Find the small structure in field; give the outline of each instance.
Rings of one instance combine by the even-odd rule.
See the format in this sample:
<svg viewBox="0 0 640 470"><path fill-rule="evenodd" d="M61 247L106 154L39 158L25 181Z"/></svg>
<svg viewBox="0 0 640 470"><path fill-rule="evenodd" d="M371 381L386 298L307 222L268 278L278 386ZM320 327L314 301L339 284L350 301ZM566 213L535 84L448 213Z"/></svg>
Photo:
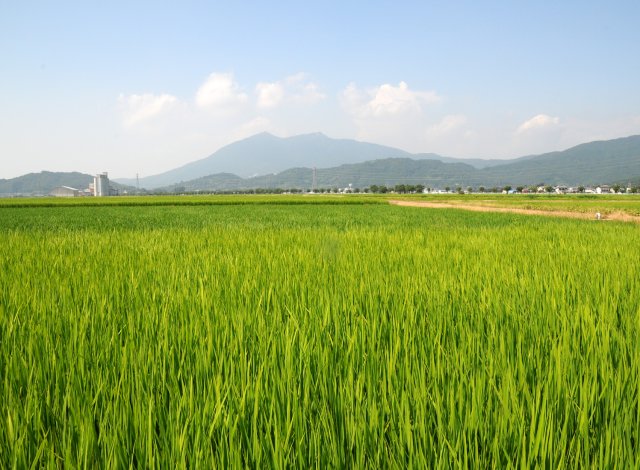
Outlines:
<svg viewBox="0 0 640 470"><path fill-rule="evenodd" d="M59 197L77 197L81 195L81 190L67 186L60 186L53 189L49 194L50 196Z"/></svg>

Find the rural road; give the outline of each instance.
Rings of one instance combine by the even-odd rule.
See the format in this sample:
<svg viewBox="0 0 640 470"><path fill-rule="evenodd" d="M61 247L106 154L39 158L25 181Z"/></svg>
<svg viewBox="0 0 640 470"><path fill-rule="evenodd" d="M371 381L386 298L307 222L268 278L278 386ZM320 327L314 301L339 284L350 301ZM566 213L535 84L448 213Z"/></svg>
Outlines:
<svg viewBox="0 0 640 470"><path fill-rule="evenodd" d="M445 209L459 209L480 212L496 212L546 216L596 220L596 213L586 212L558 211L535 209L529 209L510 207L498 207L483 205L476 205L460 203L442 202L427 202L400 200L390 200L389 203L400 206ZM621 212L612 212L607 214L602 214L601 220L610 220L640 223L640 217Z"/></svg>

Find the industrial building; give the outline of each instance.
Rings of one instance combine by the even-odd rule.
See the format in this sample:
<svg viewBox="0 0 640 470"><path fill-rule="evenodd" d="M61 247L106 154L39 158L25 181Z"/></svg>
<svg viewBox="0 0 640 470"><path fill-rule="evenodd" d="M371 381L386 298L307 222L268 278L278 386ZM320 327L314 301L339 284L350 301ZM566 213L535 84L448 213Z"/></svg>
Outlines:
<svg viewBox="0 0 640 470"><path fill-rule="evenodd" d="M67 186L59 186L53 189L49 194L50 196L59 197L66 197L97 196L109 196L118 195L118 191L110 186L110 182L108 177L108 173L105 172L100 174L94 175L93 182L89 184L87 189L82 190Z"/></svg>
<svg viewBox="0 0 640 470"><path fill-rule="evenodd" d="M59 197L77 197L81 195L81 190L67 186L60 186L53 189L49 194L50 196Z"/></svg>
<svg viewBox="0 0 640 470"><path fill-rule="evenodd" d="M109 181L107 172L103 172L105 173L97 174L94 178L93 188L94 190L94 196L110 196L111 194Z"/></svg>

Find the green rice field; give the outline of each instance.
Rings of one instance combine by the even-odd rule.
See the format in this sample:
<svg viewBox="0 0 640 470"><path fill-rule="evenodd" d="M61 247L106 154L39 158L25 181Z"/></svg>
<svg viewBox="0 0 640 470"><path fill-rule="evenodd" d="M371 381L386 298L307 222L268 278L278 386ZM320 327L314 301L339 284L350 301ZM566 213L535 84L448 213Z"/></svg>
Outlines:
<svg viewBox="0 0 640 470"><path fill-rule="evenodd" d="M510 468L640 467L640 228L638 224L391 206L379 197L306 197L302 196L236 197L205 196L186 198L95 198L86 203L39 200L0 201L0 468Z"/></svg>

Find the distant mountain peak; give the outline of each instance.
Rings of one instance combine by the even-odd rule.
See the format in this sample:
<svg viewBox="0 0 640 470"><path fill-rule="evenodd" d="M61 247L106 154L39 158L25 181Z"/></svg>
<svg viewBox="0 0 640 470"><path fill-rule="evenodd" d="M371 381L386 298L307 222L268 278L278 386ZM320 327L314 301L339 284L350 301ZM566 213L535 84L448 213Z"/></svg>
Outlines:
<svg viewBox="0 0 640 470"><path fill-rule="evenodd" d="M309 133L292 136L289 138L295 138L300 137L298 138L311 137L316 137L320 138L329 139L329 137L325 134L321 132L312 132L314 133Z"/></svg>
<svg viewBox="0 0 640 470"><path fill-rule="evenodd" d="M607 182L618 177L620 164L633 173L640 162L640 151L635 152L640 145L636 136L609 141L588 143L563 151L511 160L489 160L448 158L433 154L413 154L397 148L349 139L333 139L320 132L283 137L279 137L265 131L227 145L205 158L192 162L170 171L141 179L140 184L147 189L157 188L221 173L229 173L245 178L277 173L296 168L331 168L346 164L358 164L368 161L386 159L408 158L422 160L433 160L455 165L465 164L470 165L460 177L460 181L468 181L470 185L478 181L486 185L493 181L497 184L511 184L533 180L532 184L542 180L551 181L560 178L565 182L578 181L587 184L597 180ZM619 164L610 163L607 168L601 165L603 158L617 160ZM116 181L133 185L136 181L120 179ZM560 162L551 161L557 157L562 157ZM599 168L600 175L594 173ZM459 181L454 179L452 184Z"/></svg>
<svg viewBox="0 0 640 470"><path fill-rule="evenodd" d="M267 131L263 131L263 132L258 133L245 138L227 145L233 145L239 142L241 142L245 140L268 139L280 139L280 137L276 136L273 134Z"/></svg>

